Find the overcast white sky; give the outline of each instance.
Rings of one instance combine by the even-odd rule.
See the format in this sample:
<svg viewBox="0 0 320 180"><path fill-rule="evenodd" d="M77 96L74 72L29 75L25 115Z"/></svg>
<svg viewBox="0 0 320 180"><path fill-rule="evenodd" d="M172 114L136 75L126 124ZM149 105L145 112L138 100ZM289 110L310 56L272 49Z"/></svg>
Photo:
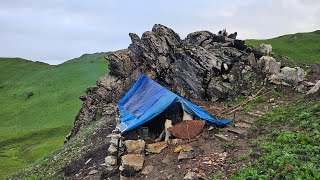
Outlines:
<svg viewBox="0 0 320 180"><path fill-rule="evenodd" d="M136 1L130 0L125 1L115 0L52 0L48 1L40 0L2 0L0 4L0 57L17 57L46 62L50 64L58 64L86 53L103 52L127 48L130 42L128 32L134 32L140 36L144 31L150 30L154 24L159 23L170 27L183 38L189 33L200 30L208 30L215 33L224 27L231 32L237 31L240 39L256 38L263 39L290 33L315 31L320 28L320 0L314 0L199 0L175 0L163 0L159 1L143 0Z"/></svg>

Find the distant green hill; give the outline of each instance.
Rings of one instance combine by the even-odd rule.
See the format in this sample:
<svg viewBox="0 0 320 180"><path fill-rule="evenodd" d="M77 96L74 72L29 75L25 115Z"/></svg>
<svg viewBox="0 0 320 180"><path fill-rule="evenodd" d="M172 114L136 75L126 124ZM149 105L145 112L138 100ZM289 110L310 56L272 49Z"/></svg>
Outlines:
<svg viewBox="0 0 320 180"><path fill-rule="evenodd" d="M262 40L246 40L246 43L253 46L254 47L260 47L258 46L262 43L268 44L271 44L273 48L273 52L289 57L291 59L302 62L320 62L320 30L315 31L307 33L300 33L285 35L278 37L270 39Z"/></svg>
<svg viewBox="0 0 320 180"><path fill-rule="evenodd" d="M34 62L18 58L0 58L0 179L16 170L24 168L27 165L48 154L62 145L64 138L70 131L75 117L80 108L82 103L78 97L83 94L88 87L94 85L99 76L107 73L107 62L103 57L105 53L97 53L95 54L87 54L56 66L38 62Z"/></svg>

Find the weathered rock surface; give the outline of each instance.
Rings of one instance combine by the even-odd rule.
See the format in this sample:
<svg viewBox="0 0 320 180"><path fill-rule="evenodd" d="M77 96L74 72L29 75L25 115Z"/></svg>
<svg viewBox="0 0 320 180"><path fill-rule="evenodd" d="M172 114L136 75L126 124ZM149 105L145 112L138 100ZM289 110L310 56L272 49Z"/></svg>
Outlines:
<svg viewBox="0 0 320 180"><path fill-rule="evenodd" d="M228 131L236 134L243 135L245 135L249 133L247 132L249 131L240 129L232 128L227 128Z"/></svg>
<svg viewBox="0 0 320 180"><path fill-rule="evenodd" d="M143 155L133 154L128 154L123 156L122 155L121 159L123 170L121 171L124 171L130 169L135 169L133 170L138 171L142 169L144 162L144 157Z"/></svg>
<svg viewBox="0 0 320 180"><path fill-rule="evenodd" d="M115 153L116 155L117 149L116 145L112 144L111 143L108 149L108 153L114 155Z"/></svg>
<svg viewBox="0 0 320 180"><path fill-rule="evenodd" d="M146 175L152 172L152 171L154 167L151 165L147 165L149 166L144 167L142 171L141 172L142 175Z"/></svg>
<svg viewBox="0 0 320 180"><path fill-rule="evenodd" d="M186 152L193 151L193 149L191 145L189 144L188 144L181 145L182 149L182 150Z"/></svg>
<svg viewBox="0 0 320 180"><path fill-rule="evenodd" d="M250 128L251 126L252 125L245 123L243 123L239 122L241 123L237 123L236 122L235 127L246 128Z"/></svg>
<svg viewBox="0 0 320 180"><path fill-rule="evenodd" d="M301 82L305 79L306 73L302 68L298 67L291 68L289 67L283 67L278 73L272 74L269 78L271 81L272 82L276 84L279 84L283 82L287 83L291 83L295 84L296 83Z"/></svg>
<svg viewBox="0 0 320 180"><path fill-rule="evenodd" d="M147 147L146 151L152 153L159 153L164 149L168 147L168 146L167 142L163 141L164 142L159 142L151 144L148 144Z"/></svg>
<svg viewBox="0 0 320 180"><path fill-rule="evenodd" d="M107 156L105 159L105 163L107 167L116 165L116 161L117 161L115 156Z"/></svg>
<svg viewBox="0 0 320 180"><path fill-rule="evenodd" d="M89 175L92 175L98 173L98 171L96 170L91 170L89 173Z"/></svg>
<svg viewBox="0 0 320 180"><path fill-rule="evenodd" d="M145 147L145 141L143 140L127 140L124 142L127 152L130 154L140 154L144 153Z"/></svg>
<svg viewBox="0 0 320 180"><path fill-rule="evenodd" d="M178 158L178 160L189 159L193 158L194 157L191 152L180 151Z"/></svg>
<svg viewBox="0 0 320 180"><path fill-rule="evenodd" d="M317 93L315 92L319 92L320 86L320 80L306 93L307 95Z"/></svg>
<svg viewBox="0 0 320 180"><path fill-rule="evenodd" d="M195 174L196 175L194 172L190 171L184 176L184 178L182 179L187 180L191 180L196 178Z"/></svg>
<svg viewBox="0 0 320 180"><path fill-rule="evenodd" d="M231 139L222 134L215 134L215 136L223 140L231 142L229 141L233 141Z"/></svg>
<svg viewBox="0 0 320 180"><path fill-rule="evenodd" d="M143 73L174 92L183 97L190 100L194 99L208 101L214 101L236 96L240 94L251 95L255 90L254 86L261 82L256 74L257 72L254 67L249 70L243 71L245 67L254 62L252 58L260 58L262 54L257 51L247 47L243 41L219 36L207 31L201 31L190 33L185 39L181 39L179 35L169 28L159 24L155 24L151 31L144 32L141 37L133 33L129 34L132 42L127 49L120 50L106 54L106 58L109 62L109 67L110 73L99 78L96 86L88 88L85 96L80 97L84 104L76 117L72 131L66 138L66 142L81 129L97 119L106 118L117 115L117 108L116 103ZM247 60L250 53L254 53L250 57L250 64Z"/></svg>

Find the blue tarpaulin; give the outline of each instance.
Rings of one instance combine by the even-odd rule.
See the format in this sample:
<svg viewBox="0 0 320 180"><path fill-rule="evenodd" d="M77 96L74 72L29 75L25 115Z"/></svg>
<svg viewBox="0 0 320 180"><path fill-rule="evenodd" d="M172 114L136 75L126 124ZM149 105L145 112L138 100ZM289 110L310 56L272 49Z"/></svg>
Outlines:
<svg viewBox="0 0 320 180"><path fill-rule="evenodd" d="M151 79L147 76L143 74L139 79L121 100L118 104L118 106L120 113L120 124L117 125L117 128L122 132L128 131L133 129L147 122L155 117L164 111L173 103L177 102L181 103L182 109L190 114L198 116L200 119L209 121L218 125L224 125L232 121L229 120L217 120L210 116L205 110L201 108L181 97L175 94Z"/></svg>

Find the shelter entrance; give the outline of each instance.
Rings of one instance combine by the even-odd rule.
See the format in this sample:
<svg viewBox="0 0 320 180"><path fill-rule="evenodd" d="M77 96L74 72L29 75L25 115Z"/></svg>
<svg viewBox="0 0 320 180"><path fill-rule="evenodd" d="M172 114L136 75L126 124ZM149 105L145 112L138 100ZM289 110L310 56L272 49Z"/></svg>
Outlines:
<svg viewBox="0 0 320 180"><path fill-rule="evenodd" d="M143 135L149 137L156 136L163 131L165 123L167 132L169 128L178 123L185 120L191 120L198 119L205 120L218 125L223 125L228 124L231 120L216 120L202 108L175 94L151 79L145 75L141 75L139 79L121 100L118 104L118 106L120 113L120 123L116 126L122 133L129 132L135 129L136 132L139 132L138 135ZM130 139L134 139L135 135L131 135ZM166 119L172 120L167 122ZM165 133L169 135L169 132Z"/></svg>
<svg viewBox="0 0 320 180"><path fill-rule="evenodd" d="M174 125L182 121L183 117L183 110L182 106L180 102L174 102L164 111L157 116L147 122L136 128L132 130L125 133L124 135L125 139L137 139L141 138L148 142L151 142L158 138L161 133L164 129L164 126L166 119L172 120L172 124Z"/></svg>

